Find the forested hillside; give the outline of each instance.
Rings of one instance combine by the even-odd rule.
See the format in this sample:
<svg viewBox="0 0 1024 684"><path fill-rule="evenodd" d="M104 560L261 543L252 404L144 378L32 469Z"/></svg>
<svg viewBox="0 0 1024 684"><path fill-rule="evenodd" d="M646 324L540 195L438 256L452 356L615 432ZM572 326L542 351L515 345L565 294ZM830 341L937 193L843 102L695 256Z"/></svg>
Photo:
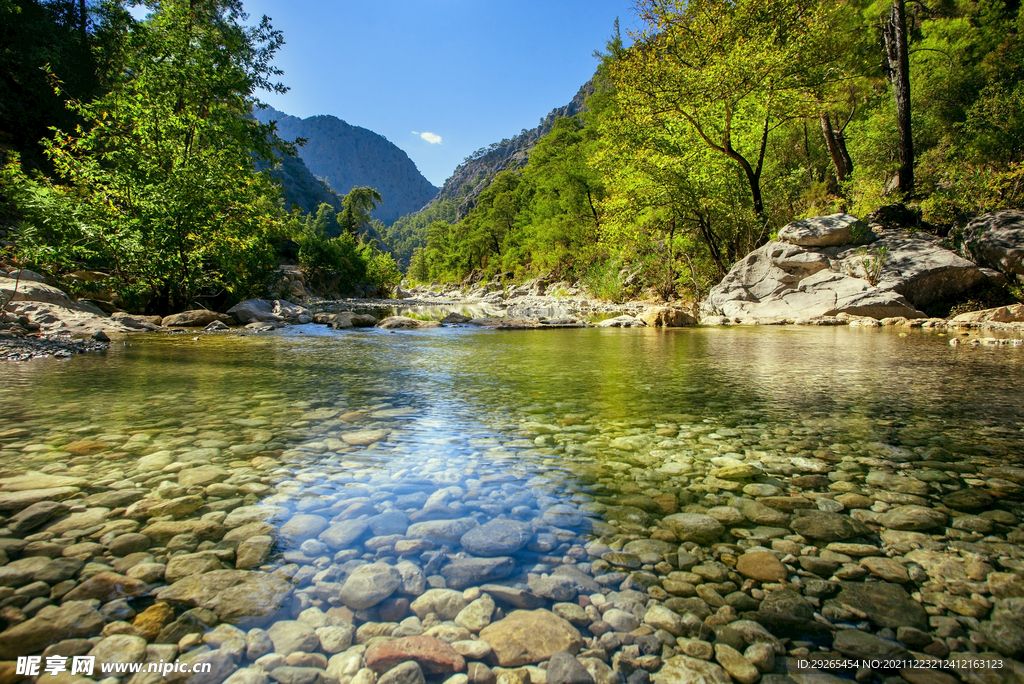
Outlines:
<svg viewBox="0 0 1024 684"><path fill-rule="evenodd" d="M592 83L587 82L567 105L553 110L541 120L538 126L529 130L524 129L519 135L479 149L464 160L456 169L433 199L419 211L399 218L386 232L386 238L398 261L405 266L409 264L413 251L426 245L428 227L435 221L454 222L463 218L475 205L481 193L488 188L497 175L506 170L519 169L527 164L529 152L541 138L550 132L558 119L577 115L583 111L586 98L593 93Z"/></svg>
<svg viewBox="0 0 1024 684"><path fill-rule="evenodd" d="M322 179L336 192L343 195L355 187L366 186L376 188L385 200L373 213L373 217L389 225L400 217L420 209L437 194L437 189L423 177L407 154L384 137L363 128L351 125L333 116L317 116L301 119L268 107L254 113L263 124L276 120L278 136L289 142L301 137L307 141L298 148L298 155L313 174Z"/></svg>
<svg viewBox="0 0 1024 684"><path fill-rule="evenodd" d="M409 273L419 280L459 281L476 270L483 275L511 271L521 276L551 272L558 278L581 279L600 295L616 299L645 290L665 296L701 296L741 257L795 217L846 211L862 215L884 204L903 200L954 241L967 218L985 209L1020 207L1024 201L1024 16L1019 3L1004 0L922 3L815 0L694 0L681 7L663 0L643 0L638 7L643 24L626 50L615 27L581 114L558 120L528 153L529 163L502 170L457 221L440 217L426 228L426 245L414 252Z"/></svg>
<svg viewBox="0 0 1024 684"><path fill-rule="evenodd" d="M294 147L252 116L260 92L286 92L272 59L284 40L265 16L251 24L239 0L171 0L147 5L148 17L137 21L122 1L13 0L0 3L0 162L0 260L8 267L31 268L76 295L100 297L111 307L163 315L192 307L225 308L247 297L266 296L279 279L278 264L296 259L329 292L386 292L399 280L395 262L374 240L381 226L370 214L390 198L372 187L350 187L342 198L317 182L294 156ZM299 210L291 213L289 197L298 197ZM283 180L283 194L273 176Z"/></svg>

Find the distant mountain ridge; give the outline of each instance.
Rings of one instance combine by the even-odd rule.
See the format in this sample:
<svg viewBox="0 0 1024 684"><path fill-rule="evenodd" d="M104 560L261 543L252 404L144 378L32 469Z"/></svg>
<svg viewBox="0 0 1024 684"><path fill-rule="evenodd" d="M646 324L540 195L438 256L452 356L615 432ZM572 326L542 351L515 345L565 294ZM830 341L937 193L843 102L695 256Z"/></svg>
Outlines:
<svg viewBox="0 0 1024 684"><path fill-rule="evenodd" d="M588 80L567 105L553 110L533 129L525 130L518 136L491 145L478 151L457 167L441 189L424 209L445 199L456 201L458 219L463 218L474 205L479 194L485 190L497 174L505 170L525 166L528 162L528 154L538 140L548 133L557 119L576 115L586 110L585 101L594 90L592 82Z"/></svg>
<svg viewBox="0 0 1024 684"><path fill-rule="evenodd" d="M269 107L253 113L260 122L277 121L278 135L284 140L307 139L307 143L298 149L298 155L312 174L326 181L330 188L341 196L356 186L367 186L375 188L382 194L383 204L373 213L373 217L389 225L402 216L419 210L436 196L438 189L423 176L406 153L382 136L366 129L351 125L333 116L323 115L300 119Z"/></svg>

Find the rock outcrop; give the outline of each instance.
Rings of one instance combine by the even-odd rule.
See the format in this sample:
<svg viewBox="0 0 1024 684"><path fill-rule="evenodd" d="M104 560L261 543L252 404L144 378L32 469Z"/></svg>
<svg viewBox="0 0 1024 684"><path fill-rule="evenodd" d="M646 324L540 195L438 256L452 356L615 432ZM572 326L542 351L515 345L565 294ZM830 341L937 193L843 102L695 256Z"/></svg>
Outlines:
<svg viewBox="0 0 1024 684"><path fill-rule="evenodd" d="M792 222L780 231L779 238L753 251L735 265L701 305L702 317L723 316L741 319L803 320L843 314L881 319L891 317L926 318L919 308L957 295L986 281L988 276L977 265L940 246L934 237L926 234L882 231L880 235L851 215L838 214Z"/></svg>
<svg viewBox="0 0 1024 684"><path fill-rule="evenodd" d="M1024 212L1007 210L994 212L980 216L969 223L963 234L963 250L965 255L983 266L998 270L1012 279L1018 276L1024 276Z"/></svg>
<svg viewBox="0 0 1024 684"><path fill-rule="evenodd" d="M135 332L146 329L144 325L137 325L132 321L123 319L113 320L97 306L89 302L75 300L61 290L42 282L42 277L29 271L22 271L19 278L4 276L0 271L0 291L4 300L8 301L7 312L17 317L24 317L30 323L38 326L37 330L90 336L98 332Z"/></svg>

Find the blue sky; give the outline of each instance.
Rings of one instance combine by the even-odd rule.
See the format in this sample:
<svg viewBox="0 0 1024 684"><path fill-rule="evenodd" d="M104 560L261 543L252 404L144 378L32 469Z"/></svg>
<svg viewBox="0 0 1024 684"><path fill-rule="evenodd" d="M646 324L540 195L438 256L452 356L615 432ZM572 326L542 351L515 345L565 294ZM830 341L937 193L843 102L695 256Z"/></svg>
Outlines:
<svg viewBox="0 0 1024 684"><path fill-rule="evenodd" d="M603 48L618 16L624 36L637 25L632 0L388 0L327 2L307 0L244 0L252 24L265 13L287 41L274 62L285 71L282 81L292 89L286 95L260 94L262 100L282 111L302 118L326 113L381 134L406 152L432 184L440 186L463 159L477 149L532 127L548 112L567 103L597 67L592 51Z"/></svg>

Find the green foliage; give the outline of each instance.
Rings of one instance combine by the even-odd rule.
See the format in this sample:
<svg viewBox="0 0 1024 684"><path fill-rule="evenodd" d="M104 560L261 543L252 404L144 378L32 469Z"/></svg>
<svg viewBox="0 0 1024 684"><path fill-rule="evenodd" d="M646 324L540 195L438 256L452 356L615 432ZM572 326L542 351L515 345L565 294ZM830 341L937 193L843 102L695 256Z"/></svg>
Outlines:
<svg viewBox="0 0 1024 684"><path fill-rule="evenodd" d="M246 18L237 0L169 1L149 4L150 17L122 35L110 92L91 102L72 100L70 106L85 123L72 134L56 131L46 150L60 176L71 183L82 217L125 300L161 313L185 308L203 296L232 301L263 292L277 263L271 244L281 229L277 193L266 177L255 171L253 158L272 155L273 129L249 118L257 89L285 90L272 80L279 72L269 64L282 39L265 18L253 28L240 24Z"/></svg>
<svg viewBox="0 0 1024 684"><path fill-rule="evenodd" d="M408 268L414 251L418 248L422 248L426 243L426 235L427 229L434 221L442 221L453 224L457 219L457 204L451 199L442 199L431 204L419 212L401 217L383 232L384 241L391 247L397 263Z"/></svg>
<svg viewBox="0 0 1024 684"><path fill-rule="evenodd" d="M880 67L885 62L881 27L890 10L890 0L642 0L637 6L644 25L624 49L617 28L602 54L585 115L560 121L532 148L526 169L498 175L461 221L423 222L425 242L412 256L409 274L419 280L458 281L477 270L482 276L511 271L519 275L544 273L584 283L593 292L613 300L645 293L702 298L736 261L795 218L843 211L862 216L896 199L889 192L901 161L892 86ZM944 0L936 4L909 3L911 97L919 207L931 222L956 223L984 210L1024 207L1024 9L1012 0ZM876 282L887 255L864 255L859 273Z"/></svg>
<svg viewBox="0 0 1024 684"><path fill-rule="evenodd" d="M401 280L401 273L392 255L380 250L376 240L366 240L343 227L342 221L352 220L343 213L336 213L331 205L325 203L320 206L315 214L293 214L289 223L291 231L299 245L299 262L307 275L309 284L315 289L323 293L345 294L355 292L360 286L367 285L377 296L388 297L391 291Z"/></svg>
<svg viewBox="0 0 1024 684"><path fill-rule="evenodd" d="M355 237L370 226L372 219L370 214L382 201L380 193L375 189L367 187L355 187L342 198L343 209L336 219L343 233L347 233Z"/></svg>
<svg viewBox="0 0 1024 684"><path fill-rule="evenodd" d="M874 286L878 284L882 270L889 259L889 249L883 246L878 248L874 253L869 252L867 247L857 248L856 253L860 260L859 262L860 270L852 266L848 268L848 274L855 277L861 277L867 280L870 284Z"/></svg>

